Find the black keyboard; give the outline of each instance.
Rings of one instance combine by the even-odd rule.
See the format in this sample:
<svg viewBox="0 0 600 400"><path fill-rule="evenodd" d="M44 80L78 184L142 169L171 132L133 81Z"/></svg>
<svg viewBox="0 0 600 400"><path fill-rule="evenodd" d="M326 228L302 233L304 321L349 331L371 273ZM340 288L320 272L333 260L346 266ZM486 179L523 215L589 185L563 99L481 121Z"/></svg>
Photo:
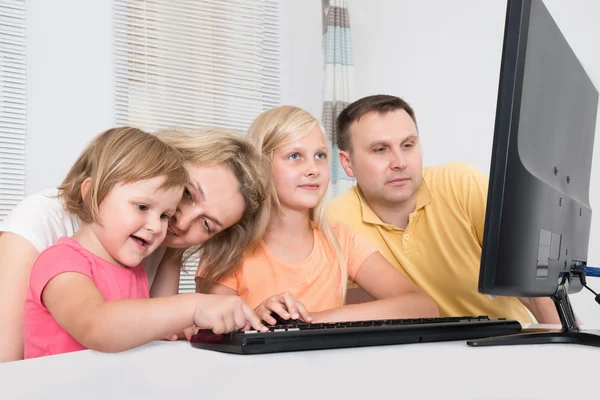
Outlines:
<svg viewBox="0 0 600 400"><path fill-rule="evenodd" d="M281 352L399 344L475 339L521 333L521 324L517 321L502 319L491 319L485 315L476 317L453 317L387 320L329 323L306 323L294 321L269 327L269 331L264 333L254 330L233 332L226 334L215 334L210 331L200 331L190 339L192 346L198 348L238 354L257 354Z"/></svg>

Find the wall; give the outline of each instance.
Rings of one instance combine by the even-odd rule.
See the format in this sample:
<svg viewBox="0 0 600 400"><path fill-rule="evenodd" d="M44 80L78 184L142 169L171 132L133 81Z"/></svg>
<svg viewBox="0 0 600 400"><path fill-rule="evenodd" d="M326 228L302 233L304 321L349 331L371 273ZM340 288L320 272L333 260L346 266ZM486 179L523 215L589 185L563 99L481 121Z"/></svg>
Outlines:
<svg viewBox="0 0 600 400"><path fill-rule="evenodd" d="M111 1L84 2L75 0L32 0L27 2L27 119L28 131L26 149L26 195L32 194L44 188L53 187L60 183L77 156L91 138L114 124L113 108Z"/></svg>
<svg viewBox="0 0 600 400"><path fill-rule="evenodd" d="M377 93L387 93L402 96L416 108L424 150L424 163L430 165L460 160L471 162L484 172L489 170L506 6L505 0L465 0L450 2L438 0L376 0L372 1L348 0L354 52L356 97ZM600 3L592 0L545 0L546 5L596 85L600 89L600 54L597 50L597 40L600 36ZM306 40L301 48L293 48L289 59L282 61L294 65L311 59L322 69L322 44L314 36L320 22L320 0L306 0L302 11L294 0L282 0L282 9L294 10L295 19L282 20L282 25L289 24L292 37L287 40L291 43ZM323 98L301 91L322 81L323 75L309 65L305 68L293 70L282 65L282 79L283 97L288 102L314 111ZM589 292L584 291L572 298L577 313L586 324L600 327L600 309ZM596 140L590 199L593 209L600 210L600 141ZM588 263L600 265L600 217L592 220ZM600 280L589 279L595 291L600 291Z"/></svg>

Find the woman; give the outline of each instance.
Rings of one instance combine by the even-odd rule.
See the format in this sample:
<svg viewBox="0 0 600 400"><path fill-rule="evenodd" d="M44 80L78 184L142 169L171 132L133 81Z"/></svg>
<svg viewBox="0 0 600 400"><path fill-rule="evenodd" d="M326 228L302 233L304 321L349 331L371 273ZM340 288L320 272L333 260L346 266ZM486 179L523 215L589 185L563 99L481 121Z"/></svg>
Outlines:
<svg viewBox="0 0 600 400"><path fill-rule="evenodd" d="M186 249L204 244L214 252L213 257L241 258L244 249L259 240L266 226L268 210L263 205L268 183L268 167L255 149L245 137L235 132L219 129L205 129L197 132L188 132L180 130L170 130L156 134L164 141L181 152L188 163L189 182L175 214L169 223L167 236L161 247L143 261L149 280L152 297L171 295L177 293L182 254ZM13 210L0 226L0 362L23 359L23 312L26 289L32 265L41 251L53 244L60 236L71 236L77 231L80 221L65 211L57 194L58 190L54 189L27 198ZM92 141L83 153L82 158L96 144Z"/></svg>

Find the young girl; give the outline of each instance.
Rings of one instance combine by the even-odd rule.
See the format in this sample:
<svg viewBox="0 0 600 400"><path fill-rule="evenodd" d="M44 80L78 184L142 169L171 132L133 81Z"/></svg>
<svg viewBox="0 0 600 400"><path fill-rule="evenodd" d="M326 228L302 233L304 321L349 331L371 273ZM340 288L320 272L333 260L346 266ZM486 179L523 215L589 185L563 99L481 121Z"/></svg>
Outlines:
<svg viewBox="0 0 600 400"><path fill-rule="evenodd" d="M199 279L215 294L237 294L250 304L264 321L271 324L276 323L273 312L285 319L302 319L306 321L325 322L438 316L437 306L426 294L385 260L375 247L359 236L349 227L324 221L323 204L329 182L328 148L325 136L318 121L304 110L284 105L261 114L250 127L249 136L272 164L273 191L270 197L272 213L264 240L259 247L248 251L241 266L232 274L216 279L210 266L201 271ZM348 277L376 300L368 303L344 305ZM219 283L210 285L211 280Z"/></svg>
<svg viewBox="0 0 600 400"><path fill-rule="evenodd" d="M220 333L249 326L265 329L250 307L238 298L188 294L149 299L148 277L140 262L155 250L165 238L169 219L175 212L189 178L182 155L153 135L134 128L117 128L101 134L76 162L59 188L66 210L81 219L82 224L72 237L64 237L40 254L32 268L24 313L24 350L26 358L70 352L87 348L108 352L127 350L182 330L194 324Z"/></svg>

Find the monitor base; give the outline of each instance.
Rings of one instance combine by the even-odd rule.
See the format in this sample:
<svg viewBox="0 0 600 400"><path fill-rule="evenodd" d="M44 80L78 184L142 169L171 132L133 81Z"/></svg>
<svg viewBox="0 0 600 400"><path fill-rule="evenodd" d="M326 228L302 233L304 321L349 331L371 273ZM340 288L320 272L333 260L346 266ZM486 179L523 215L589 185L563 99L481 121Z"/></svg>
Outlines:
<svg viewBox="0 0 600 400"><path fill-rule="evenodd" d="M476 347L506 345L544 344L555 343L569 343L600 347L600 335L594 333L582 331L579 326L568 297L568 290L569 274L564 274L563 279L555 295L551 296L556 306L558 314L563 328L557 331L535 332L471 340L467 341L468 346ZM573 278L579 279L577 275Z"/></svg>

